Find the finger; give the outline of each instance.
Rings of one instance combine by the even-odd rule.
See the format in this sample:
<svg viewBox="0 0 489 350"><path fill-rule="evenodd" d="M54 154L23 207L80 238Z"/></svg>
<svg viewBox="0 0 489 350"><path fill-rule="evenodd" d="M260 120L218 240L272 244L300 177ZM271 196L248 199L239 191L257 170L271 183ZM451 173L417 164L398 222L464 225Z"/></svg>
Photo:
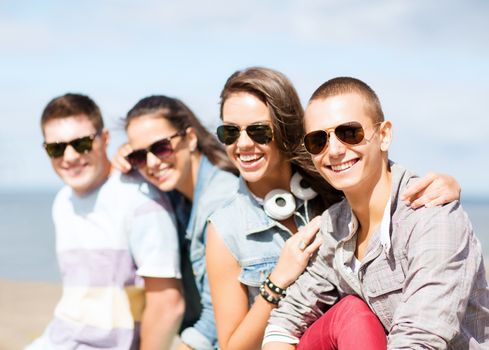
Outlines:
<svg viewBox="0 0 489 350"><path fill-rule="evenodd" d="M308 245L311 241L316 235L319 230L321 221L319 216L317 217L316 217L312 220L305 226L301 228L299 235L301 240L305 242Z"/></svg>
<svg viewBox="0 0 489 350"><path fill-rule="evenodd" d="M430 174L429 174L424 177L419 179L415 182L409 185L409 186L406 190L405 189L401 195L401 200L405 201L409 201L411 202L416 199L416 197L420 195L420 193L424 191L433 181L434 179L434 175Z"/></svg>
<svg viewBox="0 0 489 350"><path fill-rule="evenodd" d="M461 189L458 183L455 178L452 177L447 175L442 175L441 180L440 178L441 185L439 186L445 195L444 199L445 197L446 202L443 203L446 203L450 201L461 199L460 198L460 193Z"/></svg>
<svg viewBox="0 0 489 350"><path fill-rule="evenodd" d="M127 143L125 144L124 144L117 150L115 155L112 161L114 167L120 171L124 173L128 173L131 169L131 165L130 164L125 158L128 154L132 152L132 150L131 146Z"/></svg>
<svg viewBox="0 0 489 350"><path fill-rule="evenodd" d="M112 164L115 168L124 173L126 173L130 171L131 170L131 166L129 162L123 157L119 154L117 154L114 158L112 162Z"/></svg>
<svg viewBox="0 0 489 350"><path fill-rule="evenodd" d="M311 255L321 246L322 242L322 241L321 237L317 236L316 235L316 239L310 244L307 247L304 251L304 252L310 256Z"/></svg>
<svg viewBox="0 0 489 350"><path fill-rule="evenodd" d="M445 204L453 201L459 199L457 198L451 198L449 194L445 193L441 193L437 196L435 198L434 196L432 200L425 203L425 207L430 207L441 206Z"/></svg>
<svg viewBox="0 0 489 350"><path fill-rule="evenodd" d="M441 206L442 205L446 202L443 197L439 197L435 199L424 204L425 207L428 208L437 206Z"/></svg>
<svg viewBox="0 0 489 350"><path fill-rule="evenodd" d="M438 189L432 189L429 191L425 191L422 196L421 196L415 200L411 203L411 207L415 206L416 207L420 207L429 203L441 196L444 194Z"/></svg>
<svg viewBox="0 0 489 350"><path fill-rule="evenodd" d="M127 156L128 154L132 152L132 147L127 143L120 147L119 151L123 157Z"/></svg>

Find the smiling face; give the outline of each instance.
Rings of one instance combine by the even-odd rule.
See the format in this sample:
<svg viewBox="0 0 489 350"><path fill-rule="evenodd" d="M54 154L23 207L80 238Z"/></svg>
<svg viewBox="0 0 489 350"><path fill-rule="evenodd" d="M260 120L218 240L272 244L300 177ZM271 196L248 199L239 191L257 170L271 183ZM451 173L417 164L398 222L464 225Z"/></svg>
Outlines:
<svg viewBox="0 0 489 350"><path fill-rule="evenodd" d="M84 195L100 185L108 176L110 172L110 162L107 157L106 150L108 142L108 132L104 129L101 134L95 137L92 146L92 150L85 153L80 154L70 145L67 146L62 156L57 158L51 158L51 163L58 176L79 195ZM44 138L46 143L63 142L68 142L78 138L96 134L96 130L91 121L87 117L81 116L52 119L46 122L43 127Z"/></svg>
<svg viewBox="0 0 489 350"><path fill-rule="evenodd" d="M192 129L188 127L186 135L174 137L170 141L174 151L168 156L161 159L149 152L147 155L147 160L145 165L141 166L138 170L147 180L161 190L167 192L175 189L187 195L191 195L188 190L192 181L191 166L191 150L195 150L197 145L197 139ZM174 135L179 131L172 124L162 117L152 114L137 117L131 120L127 127L127 133L129 144L133 150L145 149L155 142Z"/></svg>
<svg viewBox="0 0 489 350"><path fill-rule="evenodd" d="M314 164L323 177L334 187L343 191L347 194L366 190L376 184L387 161L387 151L390 144L391 134L391 123L386 121L379 125L375 125L372 117L367 114L366 102L362 96L356 93L349 93L334 96L323 99L319 98L312 100L306 110L305 117L305 125L306 133L317 130L328 130L328 143L321 153L312 156ZM341 142L336 136L333 131L336 126L350 122L357 122L361 124L365 132L365 137L359 144L351 145Z"/></svg>
<svg viewBox="0 0 489 350"><path fill-rule="evenodd" d="M238 140L233 144L226 146L226 151L229 157L247 183L251 191L259 196L264 196L268 191L279 187L287 189L290 178L290 167L284 156L278 149L274 140L266 144L260 144L252 140L243 128L251 124L261 123L271 125L271 118L270 113L266 105L254 95L244 92L237 92L229 96L224 102L222 110L223 120L224 124L236 125L242 129Z"/></svg>

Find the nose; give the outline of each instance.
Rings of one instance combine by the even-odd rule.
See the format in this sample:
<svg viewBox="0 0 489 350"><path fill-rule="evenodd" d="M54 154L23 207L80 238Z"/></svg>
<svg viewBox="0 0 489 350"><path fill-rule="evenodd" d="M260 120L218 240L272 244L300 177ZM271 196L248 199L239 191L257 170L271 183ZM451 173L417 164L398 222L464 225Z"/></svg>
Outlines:
<svg viewBox="0 0 489 350"><path fill-rule="evenodd" d="M341 156L345 153L346 149L344 144L338 139L334 133L335 132L330 132L329 137L327 148L328 154L332 157L337 157Z"/></svg>
<svg viewBox="0 0 489 350"><path fill-rule="evenodd" d="M161 160L152 153L150 152L148 152L146 156L146 164L148 168L153 168L158 166L161 164Z"/></svg>
<svg viewBox="0 0 489 350"><path fill-rule="evenodd" d="M253 140L252 140L244 129L243 128L240 132L240 135L237 141L237 147L240 148L248 148L253 147L254 143Z"/></svg>
<svg viewBox="0 0 489 350"><path fill-rule="evenodd" d="M63 160L68 162L77 160L80 156L80 155L71 145L67 145L63 155Z"/></svg>

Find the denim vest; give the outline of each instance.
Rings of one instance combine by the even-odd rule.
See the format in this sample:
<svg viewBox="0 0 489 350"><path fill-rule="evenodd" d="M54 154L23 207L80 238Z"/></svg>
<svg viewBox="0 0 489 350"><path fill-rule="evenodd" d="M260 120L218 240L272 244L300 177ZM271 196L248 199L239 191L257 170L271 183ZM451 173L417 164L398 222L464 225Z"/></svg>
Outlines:
<svg viewBox="0 0 489 350"><path fill-rule="evenodd" d="M188 306L184 320L186 326L193 326L185 329L181 335L182 340L193 348L198 349L212 349L211 344L217 347L217 336L205 263L205 254L206 234L208 219L214 211L230 200L236 194L238 187L238 178L232 174L217 167L210 162L206 156L202 155L197 176L197 181L193 196L193 202L188 201L185 197L176 191L172 191L169 195L174 206L177 218L183 258L182 267L183 280L186 297L186 301ZM195 288L199 292L196 296Z"/></svg>
<svg viewBox="0 0 489 350"><path fill-rule="evenodd" d="M259 294L259 287L276 265L285 242L293 234L283 224L267 216L262 206L249 190L244 180L240 177L238 192L232 199L210 217L210 220L228 248L241 267L239 281L247 287L249 305L253 305L255 297ZM296 197L297 210L303 217L305 213L304 202ZM294 215L296 225L300 228L304 224L301 219ZM308 207L308 213L312 212Z"/></svg>

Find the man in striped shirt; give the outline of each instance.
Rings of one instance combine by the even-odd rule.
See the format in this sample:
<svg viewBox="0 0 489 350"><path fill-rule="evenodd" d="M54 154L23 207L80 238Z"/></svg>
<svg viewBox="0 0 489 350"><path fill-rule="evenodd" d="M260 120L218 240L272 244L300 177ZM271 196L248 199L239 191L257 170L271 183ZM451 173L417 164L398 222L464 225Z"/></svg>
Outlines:
<svg viewBox="0 0 489 350"><path fill-rule="evenodd" d="M106 152L108 141L108 131L104 127L99 108L89 97L77 94L66 94L52 100L44 110L41 121L45 148L54 170L66 185L57 195L53 207L53 216L56 233L56 249L63 282L63 295L55 310L54 318L47 327L43 335L28 346L28 350L71 349L168 349L178 329L183 314L184 306L181 289L180 256L174 214L168 200L155 189L137 177L128 176L112 171Z"/></svg>

